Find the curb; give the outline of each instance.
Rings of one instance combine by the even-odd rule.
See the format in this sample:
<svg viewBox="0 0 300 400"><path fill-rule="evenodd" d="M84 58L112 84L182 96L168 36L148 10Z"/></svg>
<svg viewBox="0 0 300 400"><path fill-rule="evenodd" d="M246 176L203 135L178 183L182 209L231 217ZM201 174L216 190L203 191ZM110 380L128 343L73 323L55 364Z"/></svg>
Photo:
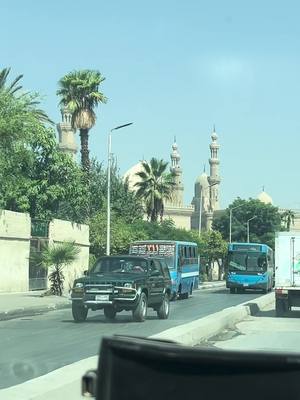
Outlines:
<svg viewBox="0 0 300 400"><path fill-rule="evenodd" d="M0 395L1 399L10 400L32 400L59 399L82 399L81 392L81 378L87 370L97 368L99 356L96 355L65 366L38 377L34 378L30 380L8 388L0 389ZM77 375L77 379L73 377Z"/></svg>
<svg viewBox="0 0 300 400"><path fill-rule="evenodd" d="M4 321L22 317L27 316L33 316L35 315L57 310L71 308L71 302L69 303L55 303L43 306L33 306L25 308L20 308L7 311L3 312L0 312L0 321Z"/></svg>
<svg viewBox="0 0 300 400"><path fill-rule="evenodd" d="M225 329L233 326L250 315L254 315L269 304L274 301L274 293L270 293L248 302L246 302L239 305L227 308L221 311L180 326L166 330L158 334L152 336L149 338L157 339L172 340L180 344L190 346L194 346L212 337L217 335Z"/></svg>

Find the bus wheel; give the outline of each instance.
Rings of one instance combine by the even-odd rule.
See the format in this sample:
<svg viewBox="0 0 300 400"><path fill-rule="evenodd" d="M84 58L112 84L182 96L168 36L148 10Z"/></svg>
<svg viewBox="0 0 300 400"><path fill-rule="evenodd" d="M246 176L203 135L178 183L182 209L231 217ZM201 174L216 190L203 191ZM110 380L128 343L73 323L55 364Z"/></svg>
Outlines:
<svg viewBox="0 0 300 400"><path fill-rule="evenodd" d="M186 299L188 299L189 295L189 292L185 292L187 293L180 294L179 297L181 300Z"/></svg>

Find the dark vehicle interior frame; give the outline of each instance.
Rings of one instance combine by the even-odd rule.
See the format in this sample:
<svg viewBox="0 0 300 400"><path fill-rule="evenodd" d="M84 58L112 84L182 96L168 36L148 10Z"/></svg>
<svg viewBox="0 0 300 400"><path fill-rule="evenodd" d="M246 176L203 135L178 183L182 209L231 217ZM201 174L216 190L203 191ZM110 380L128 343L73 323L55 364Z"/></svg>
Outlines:
<svg viewBox="0 0 300 400"><path fill-rule="evenodd" d="M252 400L300 399L300 356L294 354L238 351L226 351L213 348L187 347L168 341L163 341L143 338L124 336L103 337L100 352L98 369L87 372L82 381L82 394L89 397L93 396L98 400L115 400L136 399L149 400L184 399L189 395L199 399L220 400L233 400L237 399Z"/></svg>

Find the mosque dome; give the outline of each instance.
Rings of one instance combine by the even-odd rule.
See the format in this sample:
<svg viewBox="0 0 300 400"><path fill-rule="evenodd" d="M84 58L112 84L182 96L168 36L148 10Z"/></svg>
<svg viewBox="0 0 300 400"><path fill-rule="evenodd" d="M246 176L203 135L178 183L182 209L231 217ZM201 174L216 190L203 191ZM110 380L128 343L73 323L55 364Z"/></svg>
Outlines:
<svg viewBox="0 0 300 400"><path fill-rule="evenodd" d="M264 191L262 191L258 196L257 198L263 203L266 204L273 204L273 200L269 194L268 194Z"/></svg>
<svg viewBox="0 0 300 400"><path fill-rule="evenodd" d="M137 189L138 188L134 185L141 180L139 176L136 175L137 173L142 171L143 169L142 162L139 162L131 167L124 175L123 178L124 182L127 178L128 179L129 189L132 191L136 191Z"/></svg>

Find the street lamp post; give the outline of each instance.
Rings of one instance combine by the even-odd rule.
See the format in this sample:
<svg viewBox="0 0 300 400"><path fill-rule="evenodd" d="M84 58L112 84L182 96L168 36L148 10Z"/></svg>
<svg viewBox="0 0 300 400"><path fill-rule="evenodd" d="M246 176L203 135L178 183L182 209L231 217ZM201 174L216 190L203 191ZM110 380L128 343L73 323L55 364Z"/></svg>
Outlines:
<svg viewBox="0 0 300 400"><path fill-rule="evenodd" d="M251 220L255 219L257 216L253 216L252 218L248 219L247 224L247 243L250 243L250 224L249 224Z"/></svg>
<svg viewBox="0 0 300 400"><path fill-rule="evenodd" d="M199 235L200 237L202 225L202 215L203 199L203 191L201 187L200 197L199 214L199 230L198 228ZM208 186L207 189L209 189L213 186L214 186L218 184L217 182ZM210 206L211 208L211 203Z"/></svg>
<svg viewBox="0 0 300 400"><path fill-rule="evenodd" d="M132 123L126 123L128 124L121 125L114 128L110 130L108 137L108 158L107 179L107 232L106 251L106 255L110 256L110 237L111 215L111 166L112 154L111 150L112 138L112 132L128 126L134 124Z"/></svg>
<svg viewBox="0 0 300 400"><path fill-rule="evenodd" d="M230 209L230 214L229 229L229 241L231 244L232 240L232 211L245 205L243 204L241 204L235 207L231 208Z"/></svg>

